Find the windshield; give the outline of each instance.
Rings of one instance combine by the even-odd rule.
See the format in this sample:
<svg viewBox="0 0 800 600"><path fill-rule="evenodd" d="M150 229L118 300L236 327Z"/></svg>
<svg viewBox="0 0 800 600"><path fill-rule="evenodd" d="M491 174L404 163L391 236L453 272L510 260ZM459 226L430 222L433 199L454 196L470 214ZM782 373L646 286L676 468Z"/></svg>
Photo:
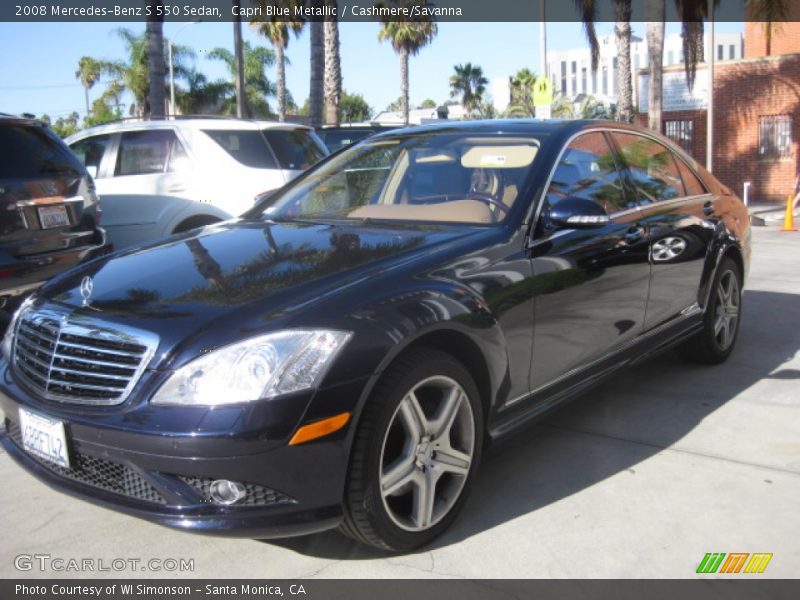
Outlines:
<svg viewBox="0 0 800 600"><path fill-rule="evenodd" d="M492 224L501 222L517 200L538 150L538 142L517 137L455 133L434 133L371 139L342 152L281 193L262 213L270 219L362 219Z"/></svg>

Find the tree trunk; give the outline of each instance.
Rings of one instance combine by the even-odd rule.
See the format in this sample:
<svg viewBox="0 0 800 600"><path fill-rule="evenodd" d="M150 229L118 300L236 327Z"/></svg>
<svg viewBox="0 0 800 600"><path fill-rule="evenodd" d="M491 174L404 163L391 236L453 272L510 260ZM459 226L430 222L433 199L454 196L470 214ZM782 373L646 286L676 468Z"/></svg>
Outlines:
<svg viewBox="0 0 800 600"><path fill-rule="evenodd" d="M285 49L281 43L275 45L276 58L277 64L277 104L278 120L283 123L286 119L286 84L285 61Z"/></svg>
<svg viewBox="0 0 800 600"><path fill-rule="evenodd" d="M630 49L631 28L630 24L631 12L631 0L614 0L614 4L616 23L615 32L618 61L616 81L618 102L617 107L617 117L619 121L629 123L632 119L632 91Z"/></svg>
<svg viewBox="0 0 800 600"><path fill-rule="evenodd" d="M409 52L407 48L403 47L400 52L401 64L401 109L404 124L409 125Z"/></svg>
<svg viewBox="0 0 800 600"><path fill-rule="evenodd" d="M89 89L88 86L84 86L85 97L86 111L86 118L88 118L90 113L89 96L88 91L89 93Z"/></svg>
<svg viewBox="0 0 800 600"><path fill-rule="evenodd" d="M160 0L148 0L148 4L151 9L151 16L147 17L146 28L148 71L148 93L149 113L152 118L163 118L165 114L165 74L163 28L163 16L157 16L156 6L161 4Z"/></svg>
<svg viewBox="0 0 800 600"><path fill-rule="evenodd" d="M246 101L246 92L244 78L243 49L241 18L237 9L237 16L235 16L233 21L234 37L235 71L235 86L237 117L242 118L249 117ZM232 0L234 6L239 6L239 0Z"/></svg>
<svg viewBox="0 0 800 600"><path fill-rule="evenodd" d="M310 25L310 41L311 45L310 58L310 91L309 95L310 115L311 126L316 128L321 126L323 122L322 114L323 110L324 94L324 88L323 84L325 64L324 25L322 22L312 21Z"/></svg>
<svg viewBox="0 0 800 600"><path fill-rule="evenodd" d="M649 128L658 132L662 133L663 89L663 54L665 27L665 0L649 0L647 16L649 20L646 25L646 33L648 52L649 87L648 94L648 124Z"/></svg>
<svg viewBox="0 0 800 600"><path fill-rule="evenodd" d="M339 114L339 105L341 94L341 86L340 53L338 29L338 22L334 17L324 22L325 54L325 75L324 79L326 124L336 126L340 125ZM326 4L335 4L335 0L326 0Z"/></svg>

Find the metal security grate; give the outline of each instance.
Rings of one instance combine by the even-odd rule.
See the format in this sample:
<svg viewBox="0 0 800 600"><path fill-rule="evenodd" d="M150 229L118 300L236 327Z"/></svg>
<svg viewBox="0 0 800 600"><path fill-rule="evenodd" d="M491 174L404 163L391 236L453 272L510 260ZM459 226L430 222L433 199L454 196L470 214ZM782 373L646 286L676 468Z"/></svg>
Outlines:
<svg viewBox="0 0 800 600"><path fill-rule="evenodd" d="M257 485L248 483L244 483L246 494L244 499L235 506L263 506L289 504L293 504L297 502L296 500L272 489ZM211 503L210 489L213 479L195 477L181 476L180 479L196 490L203 498L207 502Z"/></svg>
<svg viewBox="0 0 800 600"><path fill-rule="evenodd" d="M27 386L47 399L70 403L93 405L116 405L125 400L149 361L156 348L158 339L152 334L127 328L123 329L83 317L76 317L51 310L29 310L20 317L14 340L14 372Z"/></svg>
<svg viewBox="0 0 800 600"><path fill-rule="evenodd" d="M33 455L28 454L31 458L58 476L110 492L151 503L160 504L166 504L165 500L155 488L136 471L122 464L74 452L72 459L72 468L68 469L41 459ZM16 445L22 448L22 437L19 425L7 419L7 427L9 435Z"/></svg>

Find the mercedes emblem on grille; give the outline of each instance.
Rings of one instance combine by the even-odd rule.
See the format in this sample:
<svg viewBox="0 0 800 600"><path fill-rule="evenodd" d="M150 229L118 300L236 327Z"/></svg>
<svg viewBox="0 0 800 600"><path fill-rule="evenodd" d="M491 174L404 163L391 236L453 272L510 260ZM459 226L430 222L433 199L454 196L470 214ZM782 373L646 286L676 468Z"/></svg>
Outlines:
<svg viewBox="0 0 800 600"><path fill-rule="evenodd" d="M93 279L89 276L87 276L82 279L80 286L80 293L83 301L82 306L89 306L91 301L91 297L93 290Z"/></svg>

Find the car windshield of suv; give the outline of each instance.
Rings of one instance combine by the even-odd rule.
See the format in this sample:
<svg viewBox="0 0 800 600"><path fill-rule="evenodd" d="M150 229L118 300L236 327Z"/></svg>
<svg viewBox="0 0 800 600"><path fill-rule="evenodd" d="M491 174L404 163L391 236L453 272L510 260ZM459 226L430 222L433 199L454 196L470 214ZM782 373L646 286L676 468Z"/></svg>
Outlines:
<svg viewBox="0 0 800 600"><path fill-rule="evenodd" d="M531 139L493 135L459 134L415 135L372 139L344 151L308 174L273 200L272 204L264 209L264 216L274 220L293 219L357 219L492 224L501 222L517 200L537 154L538 143Z"/></svg>

